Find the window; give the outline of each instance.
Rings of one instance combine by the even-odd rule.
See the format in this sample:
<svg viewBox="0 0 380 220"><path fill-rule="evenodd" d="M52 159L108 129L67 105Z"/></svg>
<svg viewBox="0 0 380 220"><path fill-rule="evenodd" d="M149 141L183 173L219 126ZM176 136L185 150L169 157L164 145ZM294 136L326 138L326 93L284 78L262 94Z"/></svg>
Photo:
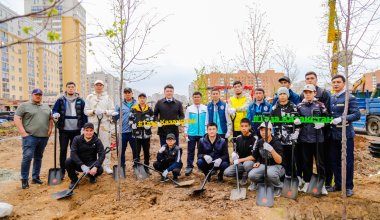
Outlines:
<svg viewBox="0 0 380 220"><path fill-rule="evenodd" d="M19 57L18 62L21 63L21 58L20 59Z"/></svg>
<svg viewBox="0 0 380 220"><path fill-rule="evenodd" d="M20 69L19 67L19 73L23 72L22 71L21 67Z"/></svg>

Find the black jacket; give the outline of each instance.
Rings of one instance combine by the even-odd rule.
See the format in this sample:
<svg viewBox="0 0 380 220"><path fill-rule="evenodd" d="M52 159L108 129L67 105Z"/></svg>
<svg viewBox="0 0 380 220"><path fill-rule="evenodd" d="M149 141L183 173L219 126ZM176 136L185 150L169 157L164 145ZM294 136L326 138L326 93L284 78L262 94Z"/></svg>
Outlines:
<svg viewBox="0 0 380 220"><path fill-rule="evenodd" d="M268 166L277 164L273 158L272 154L263 148L264 143L264 139L260 139L257 144L256 148L253 151L252 156L254 157L255 161L256 162L260 162L261 164L265 164L265 157L269 158L268 159ZM280 141L280 140L275 137L273 137L271 141L269 143L280 156L284 159L283 154L283 147Z"/></svg>
<svg viewBox="0 0 380 220"><path fill-rule="evenodd" d="M244 158L249 156L252 155L253 148L255 143L257 139L255 137L253 133L252 133L248 136L239 135L236 140L236 152L239 156L239 158Z"/></svg>
<svg viewBox="0 0 380 220"><path fill-rule="evenodd" d="M207 155L211 156L213 160L220 158L224 161L230 162L229 161L228 146L226 140L218 135L217 135L216 139L213 144L210 141L207 134L205 136L200 139L199 143L198 152L198 156L197 154L198 159L202 158L206 155Z"/></svg>
<svg viewBox="0 0 380 220"><path fill-rule="evenodd" d="M88 142L84 139L84 135L77 135L73 140L71 147L71 152L70 156L74 163L80 166L84 164L88 166L92 165L96 160L96 162L94 166L97 167L101 167L103 162L105 158L105 152L104 147L100 139L95 135L94 135L92 139Z"/></svg>
<svg viewBox="0 0 380 220"><path fill-rule="evenodd" d="M156 103L154 111L154 119L159 122L162 120L180 120L184 119L184 112L182 104L180 101L173 98L173 101L169 103L166 99L167 98L163 98ZM172 133L176 135L180 134L179 133L178 127L175 125L165 125L163 126L158 128L158 135L162 135L166 136L167 134Z"/></svg>
<svg viewBox="0 0 380 220"><path fill-rule="evenodd" d="M137 128L132 130L133 137L141 139L146 139L150 138L151 134L152 134L151 129L152 128L148 129L143 128L144 122L149 122L153 121L153 110L147 105L146 104L144 109L141 109L141 105L137 104L132 107L131 113L129 117L129 121L137 125Z"/></svg>
<svg viewBox="0 0 380 220"><path fill-rule="evenodd" d="M316 87L316 93L317 91L315 98L319 101L323 103L327 109L328 113L330 113L330 98L331 100L330 92L328 90L321 88L317 86ZM303 92L302 94L301 92L300 99L301 97L301 103L304 98Z"/></svg>

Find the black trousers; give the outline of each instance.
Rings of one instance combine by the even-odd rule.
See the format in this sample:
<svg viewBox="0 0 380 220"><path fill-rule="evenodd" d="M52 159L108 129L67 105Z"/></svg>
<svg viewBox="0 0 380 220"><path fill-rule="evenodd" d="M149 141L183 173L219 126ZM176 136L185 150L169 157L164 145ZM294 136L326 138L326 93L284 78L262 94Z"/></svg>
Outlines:
<svg viewBox="0 0 380 220"><path fill-rule="evenodd" d="M76 131L60 131L59 134L60 153L59 159L60 163L60 167L62 172L63 177L65 173L65 163L67 156L68 146L71 146L73 140L75 136L80 135L80 130Z"/></svg>
<svg viewBox="0 0 380 220"><path fill-rule="evenodd" d="M292 166L293 164L293 177L296 177L297 175L296 160L296 156L294 156L294 161L292 161L292 145L282 145L283 147L283 152L284 156L283 161L283 165L285 169L285 172L286 176L291 176ZM294 149L294 155L296 155L296 149Z"/></svg>
<svg viewBox="0 0 380 220"><path fill-rule="evenodd" d="M325 185L327 186L331 186L332 184L333 175L333 171L332 164L330 158L330 150L331 142L332 142L330 138L325 138L325 141L323 147L324 154L325 176L326 174Z"/></svg>
<svg viewBox="0 0 380 220"><path fill-rule="evenodd" d="M149 166L150 152L150 138L148 139L140 139L136 138L136 158L139 162L140 161L140 157L141 149L143 149L144 157L144 164Z"/></svg>
<svg viewBox="0 0 380 220"><path fill-rule="evenodd" d="M303 178L303 148L301 144L302 143L296 143L295 155L297 171L296 170L297 176L298 176L302 178Z"/></svg>
<svg viewBox="0 0 380 220"><path fill-rule="evenodd" d="M325 158L324 160L323 142L320 142L318 148L318 156L317 153L317 144L315 143L301 143L302 147L303 161L303 168L302 166L303 174L303 178L305 182L310 182L311 177L313 173L313 157L316 161L317 165L317 173L323 178L325 178L325 169L324 164Z"/></svg>
<svg viewBox="0 0 380 220"><path fill-rule="evenodd" d="M153 163L153 167L158 171L162 172L168 168L169 168L171 164L158 161L157 161ZM177 178L180 174L180 172L183 166L183 163L180 163L179 167L172 170L173 176L177 176Z"/></svg>
<svg viewBox="0 0 380 220"><path fill-rule="evenodd" d="M74 162L71 158L67 158L66 162L66 167L68 174L69 177L72 182L76 182L78 179L77 175L75 171L82 172L82 170L80 166ZM98 166L100 167L97 167L97 172L95 176L95 177L99 176L103 173L103 169L102 166ZM87 167L88 166L92 165L95 161L94 162L86 163ZM88 174L89 176L91 175L89 174Z"/></svg>

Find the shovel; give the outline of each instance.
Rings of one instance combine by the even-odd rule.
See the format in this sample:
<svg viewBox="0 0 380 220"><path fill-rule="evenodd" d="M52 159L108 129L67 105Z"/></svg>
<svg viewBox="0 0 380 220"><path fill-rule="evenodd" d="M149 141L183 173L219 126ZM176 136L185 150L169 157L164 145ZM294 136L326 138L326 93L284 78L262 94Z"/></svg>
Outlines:
<svg viewBox="0 0 380 220"><path fill-rule="evenodd" d="M192 185L194 182L194 180L190 180L186 181L178 182L171 178L167 176L167 178L173 182L176 186L177 187L186 187ZM144 164L137 161L134 163L138 163L136 164L141 165L142 168L145 167L160 174L161 174L163 173L155 169L154 168ZM144 171L145 173L145 170Z"/></svg>
<svg viewBox="0 0 380 220"><path fill-rule="evenodd" d="M116 142L116 147L117 155L119 155L119 145L118 141L117 124L117 120L114 120L115 126ZM114 180L118 180L117 172L118 166L119 165L114 165L113 168L113 178ZM125 166L122 166L120 170L120 177L121 179L125 179L126 178L125 173Z"/></svg>
<svg viewBox="0 0 380 220"><path fill-rule="evenodd" d="M246 188L242 188L241 190L238 177L238 164L235 165L236 177L237 185L237 189L234 189L231 191L230 200L235 200L246 199ZM234 143L234 150L236 153L236 143Z"/></svg>
<svg viewBox="0 0 380 220"><path fill-rule="evenodd" d="M310 181L306 192L311 194L316 197L320 197L321 195L323 186L325 182L325 178L320 176L320 170L318 170L319 156L319 135L320 129L316 129L316 153L317 173L319 174L313 174ZM320 115L320 111L318 109L314 109L313 112L313 118L314 116L318 116Z"/></svg>
<svg viewBox="0 0 380 220"><path fill-rule="evenodd" d="M285 178L282 190L282 196L291 199L296 199L298 195L298 188L299 182L298 178L294 176L294 165L295 167L294 160L294 156L295 142L296 141L292 140L292 152L291 167L292 165L291 173L291 177L289 178ZM293 134L295 130L294 125L293 124Z"/></svg>
<svg viewBox="0 0 380 220"><path fill-rule="evenodd" d="M272 207L274 203L274 188L273 186L268 184L267 175L267 154L265 157L265 164L264 179L264 183L262 183L258 184L257 194L256 199L256 204L259 206ZM265 131L265 142L267 142L268 138L268 121L265 121L265 126L266 124Z"/></svg>
<svg viewBox="0 0 380 220"><path fill-rule="evenodd" d="M71 189L67 189L63 191L58 192L51 195L51 197L58 200L66 198L72 196L74 192L74 190L77 186L83 177L87 176L88 173L83 173ZM106 155L109 151L110 153L110 148L107 147L105 151L105 153ZM90 169L95 165L96 161L90 166Z"/></svg>
<svg viewBox="0 0 380 220"><path fill-rule="evenodd" d="M98 116L97 114L96 116L98 120L97 135L99 137L100 128L101 122L103 118L103 113L100 118L99 114Z"/></svg>
<svg viewBox="0 0 380 220"><path fill-rule="evenodd" d="M135 159L134 166L133 164L133 169L137 179L139 180L143 180L148 178L149 176L145 170L144 166L148 166L144 164L142 164Z"/></svg>
<svg viewBox="0 0 380 220"><path fill-rule="evenodd" d="M189 195L194 196L199 195L203 192L204 192L205 189L204 188L208 179L209 175L210 176L214 169L214 167L212 167L212 168L208 173L205 178L202 184L200 189L198 189L191 191Z"/></svg>
<svg viewBox="0 0 380 220"><path fill-rule="evenodd" d="M61 169L56 167L56 157L57 139L57 123L55 123L54 136L54 168L50 168L49 170L48 177L48 185L57 185L61 183L62 182L61 177L62 179L62 173Z"/></svg>

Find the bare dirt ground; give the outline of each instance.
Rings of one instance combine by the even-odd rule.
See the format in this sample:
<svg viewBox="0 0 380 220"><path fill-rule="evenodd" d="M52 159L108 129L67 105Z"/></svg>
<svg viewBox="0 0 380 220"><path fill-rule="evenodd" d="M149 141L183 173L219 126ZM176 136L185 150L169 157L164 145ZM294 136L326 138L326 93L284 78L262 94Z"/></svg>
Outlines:
<svg viewBox="0 0 380 220"><path fill-rule="evenodd" d="M202 196L193 198L187 194L190 190L199 188L204 175L196 170L191 177L180 176L180 180L185 180L193 178L195 182L191 188L177 188L170 182L160 183L158 174L154 174L148 179L141 181L137 181L132 172L132 164L128 161L127 179L122 182L122 192L120 201L116 201L117 184L110 175L103 174L96 184L90 184L87 179L83 180L71 198L58 201L49 197L53 193L66 189L70 183L67 177L59 186L48 186L46 183L40 186L31 184L29 189L22 191L19 179L19 173L21 157L21 144L19 139L0 141L0 201L4 201L14 205L13 214L7 219L193 219L332 219L341 219L342 201L339 193L332 193L321 198L317 198L301 193L296 201L280 197L275 199L275 204L273 208L258 207L255 203L256 193L247 191L247 199L243 201L229 201L230 191L237 186L235 180L225 178L225 184L218 184L215 179L206 185L206 190ZM355 143L355 195L347 200L348 219L380 219L380 175L369 177L369 175L377 173L380 169L380 159L376 159L370 156L368 152L369 140L380 140L379 138L364 136L357 136ZM47 183L48 169L53 167L53 143L51 139L44 155L41 177ZM156 134L152 142L151 161L153 161L159 147ZM127 153L127 160L131 161L131 152L129 147ZM116 161L116 153L113 152L113 161ZM182 158L185 162L186 152ZM186 151L186 147L182 144L182 148Z"/></svg>

